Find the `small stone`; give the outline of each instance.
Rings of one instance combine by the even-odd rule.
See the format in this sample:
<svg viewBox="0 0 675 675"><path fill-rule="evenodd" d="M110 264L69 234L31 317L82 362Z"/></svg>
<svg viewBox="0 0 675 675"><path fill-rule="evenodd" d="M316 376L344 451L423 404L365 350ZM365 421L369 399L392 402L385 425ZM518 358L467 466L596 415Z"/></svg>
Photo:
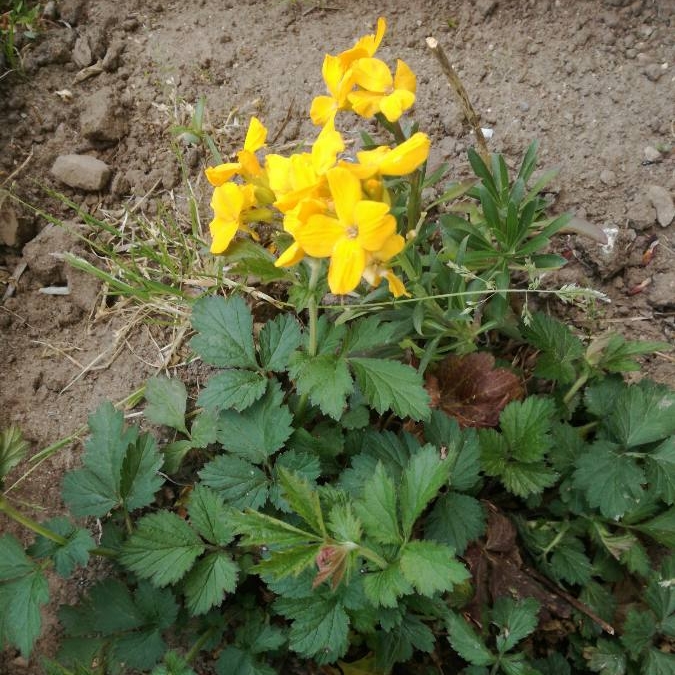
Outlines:
<svg viewBox="0 0 675 675"><path fill-rule="evenodd" d="M662 157L661 153L655 148L651 146L646 146L644 149L644 156L646 161L651 163L661 161Z"/></svg>
<svg viewBox="0 0 675 675"><path fill-rule="evenodd" d="M653 185L648 188L647 195L653 206L656 211L656 218L659 224L664 228L670 225L675 217L675 206L672 196L668 190L659 186Z"/></svg>
<svg viewBox="0 0 675 675"><path fill-rule="evenodd" d="M90 141L109 142L117 141L125 136L128 130L127 124L118 107L116 95L111 88L104 88L97 91L88 98L85 107L80 116L81 134Z"/></svg>
<svg viewBox="0 0 675 675"><path fill-rule="evenodd" d="M630 226L637 230L644 230L651 227L654 222L654 210L647 196L643 193L639 193L627 204L626 211L626 217Z"/></svg>
<svg viewBox="0 0 675 675"><path fill-rule="evenodd" d="M120 58L126 47L125 43L121 40L114 40L110 45L103 58L101 65L106 72L114 72L119 68L120 62Z"/></svg>
<svg viewBox="0 0 675 675"><path fill-rule="evenodd" d="M58 12L55 0L49 0L45 5L42 11L42 17L47 20L54 21L58 18Z"/></svg>
<svg viewBox="0 0 675 675"><path fill-rule="evenodd" d="M662 309L675 307L675 271L669 271L667 272L654 274L652 283L649 289L648 301L651 306Z"/></svg>
<svg viewBox="0 0 675 675"><path fill-rule="evenodd" d="M645 66L643 70L644 75L651 81L654 82L658 81L664 72L660 65L655 63L652 63Z"/></svg>
<svg viewBox="0 0 675 675"><path fill-rule="evenodd" d="M475 5L475 10L483 19L487 19L494 11L498 4L496 0L478 0Z"/></svg>
<svg viewBox="0 0 675 675"><path fill-rule="evenodd" d="M599 176L601 182L606 185L610 187L615 187L617 184L617 179L616 174L612 171L607 169L603 169Z"/></svg>
<svg viewBox="0 0 675 675"><path fill-rule="evenodd" d="M0 245L11 247L17 247L21 246L30 239L34 232L31 221L27 221L18 217L8 197L0 195Z"/></svg>
<svg viewBox="0 0 675 675"><path fill-rule="evenodd" d="M50 224L46 227L34 238L25 245L22 252L24 261L28 266L35 278L44 285L57 285L65 282L67 265L60 254L73 251L77 246L78 240L75 234L62 227Z"/></svg>
<svg viewBox="0 0 675 675"><path fill-rule="evenodd" d="M100 191L106 186L110 177L110 169L106 163L90 155L69 154L57 157L52 167L51 172L58 180L71 187L89 191Z"/></svg>
<svg viewBox="0 0 675 675"><path fill-rule="evenodd" d="M77 39L73 48L72 57L73 62L80 68L85 68L91 65L94 60L88 38L86 35L80 35Z"/></svg>

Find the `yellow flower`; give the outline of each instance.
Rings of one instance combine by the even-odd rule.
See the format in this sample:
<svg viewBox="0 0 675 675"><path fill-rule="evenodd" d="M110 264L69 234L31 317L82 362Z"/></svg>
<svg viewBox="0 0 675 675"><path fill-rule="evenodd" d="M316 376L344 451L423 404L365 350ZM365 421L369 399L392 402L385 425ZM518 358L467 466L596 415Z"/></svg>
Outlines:
<svg viewBox="0 0 675 675"><path fill-rule="evenodd" d="M213 167L207 167L205 171L207 179L215 187L221 186L235 175L241 175L248 180L259 177L263 171L254 153L265 145L267 134L267 130L264 126L256 117L251 117L245 140L243 149L237 153L237 162L224 163Z"/></svg>
<svg viewBox="0 0 675 675"><path fill-rule="evenodd" d="M345 294L355 289L366 267L368 254L384 249L392 237L396 237L396 221L389 211L389 206L384 203L364 199L359 179L346 168L336 167L327 171L327 179L333 201L335 216L318 213L310 216L305 224L300 226L294 234L296 241L306 254L316 258L331 257L328 275L329 287L334 294Z"/></svg>
<svg viewBox="0 0 675 675"><path fill-rule="evenodd" d="M360 58L351 67L353 81L359 88L348 94L347 99L356 113L365 118L369 118L380 112L386 117L389 122L395 122L415 103L416 77L406 63L399 59L394 77L386 64L377 58Z"/></svg>
<svg viewBox="0 0 675 675"><path fill-rule="evenodd" d="M374 287L378 286L383 278L387 279L390 292L397 298L403 295L410 297L402 281L385 263L402 251L405 245L405 240L399 235L395 235L388 239L384 247L378 251L371 253L365 270L363 276L370 285Z"/></svg>
<svg viewBox="0 0 675 675"><path fill-rule="evenodd" d="M363 181L379 175L392 176L403 176L411 173L421 166L427 159L430 151L430 139L424 132L417 132L408 139L393 149L386 146L380 146L371 150L356 152L358 163L341 162L339 165L349 169Z"/></svg>
<svg viewBox="0 0 675 675"><path fill-rule="evenodd" d="M243 186L231 182L227 182L222 185L216 187L212 195L211 206L214 212L214 217L208 226L212 237L211 252L215 254L223 253L228 247L238 230L249 232L254 238L258 238L247 225L247 220L252 219L263 220L269 217L269 212L264 209L253 209L256 205L255 190L253 186L248 184Z"/></svg>

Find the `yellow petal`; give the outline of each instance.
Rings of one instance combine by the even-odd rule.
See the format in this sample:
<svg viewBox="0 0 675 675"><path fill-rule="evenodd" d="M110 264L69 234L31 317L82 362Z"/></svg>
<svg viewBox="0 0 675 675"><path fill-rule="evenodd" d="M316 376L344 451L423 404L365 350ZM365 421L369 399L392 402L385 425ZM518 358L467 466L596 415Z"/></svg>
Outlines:
<svg viewBox="0 0 675 675"><path fill-rule="evenodd" d="M326 205L324 201L316 199L308 198L300 201L296 206L285 213L283 224L284 230L295 236L295 234L302 226L306 225L311 216L319 214L324 214L326 210Z"/></svg>
<svg viewBox="0 0 675 675"><path fill-rule="evenodd" d="M209 225L209 229L213 239L211 244L210 251L215 254L223 253L227 248L232 240L238 229L238 221L226 221L218 218L214 218Z"/></svg>
<svg viewBox="0 0 675 675"><path fill-rule="evenodd" d="M250 177L257 177L262 174L262 168L259 163L257 158L254 153L247 150L243 150L238 153L237 157L241 166L240 172L245 178Z"/></svg>
<svg viewBox="0 0 675 675"><path fill-rule="evenodd" d="M408 293L401 279L392 272L391 270L387 270L384 274L388 282L389 290L395 298L403 296L411 297L411 293Z"/></svg>
<svg viewBox="0 0 675 675"><path fill-rule="evenodd" d="M376 33L374 34L364 36L358 40L354 48L355 49L363 49L371 58L378 48L383 38L386 28L386 21L383 17L379 17L377 22Z"/></svg>
<svg viewBox="0 0 675 675"><path fill-rule="evenodd" d="M415 94L416 92L416 75L404 61L398 59L396 72L394 78L394 89L403 89Z"/></svg>
<svg viewBox="0 0 675 675"><path fill-rule="evenodd" d="M382 247L373 253L374 258L381 262L385 262L397 255L402 251L405 245L405 240L400 234L394 234L385 241Z"/></svg>
<svg viewBox="0 0 675 675"><path fill-rule="evenodd" d="M275 154L268 154L265 158L265 164L270 188L275 194L277 198L284 194L292 189L290 178L291 162L290 158Z"/></svg>
<svg viewBox="0 0 675 675"><path fill-rule="evenodd" d="M321 95L323 96L318 96L313 99L310 110L310 116L313 123L318 126L323 126L332 118L333 118L338 109L338 104L336 98L329 96Z"/></svg>
<svg viewBox="0 0 675 675"><path fill-rule="evenodd" d="M336 242L331 259L328 275L328 282L332 293L339 294L349 293L357 287L365 268L366 255L357 240L343 237Z"/></svg>
<svg viewBox="0 0 675 675"><path fill-rule="evenodd" d="M206 167L205 172L208 182L215 187L221 186L241 170L241 165L238 161L237 163L226 163L218 165L215 167Z"/></svg>
<svg viewBox="0 0 675 675"><path fill-rule="evenodd" d="M389 206L381 202L368 201L364 200L359 202L356 206L354 219L358 229L357 241L362 248L368 251L378 251L384 246L388 238L396 233L396 220L389 212Z"/></svg>
<svg viewBox="0 0 675 675"><path fill-rule="evenodd" d="M380 110L389 122L396 122L406 110L412 107L415 101L415 94L404 89L396 90L391 94L382 98L380 102Z"/></svg>
<svg viewBox="0 0 675 675"><path fill-rule="evenodd" d="M322 66L322 75L327 88L333 99L337 99L340 83L346 71L345 67L339 56L334 56L326 54Z"/></svg>
<svg viewBox="0 0 675 675"><path fill-rule="evenodd" d="M362 88L371 92L381 93L385 93L391 90L393 86L393 79L389 68L384 62L379 59L373 58L363 58L357 60L352 66L354 83Z"/></svg>
<svg viewBox="0 0 675 675"><path fill-rule="evenodd" d="M331 256L334 247L339 239L344 237L345 233L345 228L337 219L321 214L317 214L310 217L305 225L299 228L294 234L295 239L307 254L313 257L320 258Z"/></svg>
<svg viewBox="0 0 675 675"><path fill-rule="evenodd" d="M265 145L267 134L267 128L255 117L251 117L244 144L244 150L252 153L263 147Z"/></svg>
<svg viewBox="0 0 675 675"><path fill-rule="evenodd" d="M359 179L348 170L342 167L336 167L329 170L326 174L331 194L333 198L335 210L339 220L343 222L346 228L354 222L355 207L362 197L361 185Z"/></svg>
<svg viewBox="0 0 675 675"><path fill-rule="evenodd" d="M383 175L398 176L402 176L411 173L424 163L428 158L430 147L430 141L428 136L422 132L417 132L403 143L390 151L384 156L379 165L380 171Z"/></svg>
<svg viewBox="0 0 675 675"><path fill-rule="evenodd" d="M344 150L345 146L341 134L335 130L333 118L331 118L322 130L313 145L311 154L313 168L317 174L323 174L329 169L335 165L338 154Z"/></svg>
<svg viewBox="0 0 675 675"><path fill-rule="evenodd" d="M275 267L289 267L294 265L301 261L304 256L304 252L297 242L293 242L280 256L275 263Z"/></svg>
<svg viewBox="0 0 675 675"><path fill-rule="evenodd" d="M215 214L215 218L224 221L237 221L244 206L245 197L239 185L229 182L214 189L211 201L211 206Z"/></svg>
<svg viewBox="0 0 675 675"><path fill-rule="evenodd" d="M360 116L366 119L373 117L376 113L380 112L380 103L383 95L379 93L375 93L361 89L350 93L348 99L353 111Z"/></svg>

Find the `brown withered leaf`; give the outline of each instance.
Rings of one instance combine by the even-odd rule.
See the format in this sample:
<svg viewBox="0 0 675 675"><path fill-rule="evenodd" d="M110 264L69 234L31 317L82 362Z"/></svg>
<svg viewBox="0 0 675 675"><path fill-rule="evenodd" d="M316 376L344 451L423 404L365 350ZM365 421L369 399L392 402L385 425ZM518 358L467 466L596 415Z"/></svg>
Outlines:
<svg viewBox="0 0 675 675"><path fill-rule="evenodd" d="M451 355L441 362L434 374L427 381L427 386L438 401L438 407L451 417L455 418L461 427L493 427L498 424L501 411L511 401L521 399L524 393L520 379L507 368L494 368L495 358L487 352L476 352L462 356Z"/></svg>

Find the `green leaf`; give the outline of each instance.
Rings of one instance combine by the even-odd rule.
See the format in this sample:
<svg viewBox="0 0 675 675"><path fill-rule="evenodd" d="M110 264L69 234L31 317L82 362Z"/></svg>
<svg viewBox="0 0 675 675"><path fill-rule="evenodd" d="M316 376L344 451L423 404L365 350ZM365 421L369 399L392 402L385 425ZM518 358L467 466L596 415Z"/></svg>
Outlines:
<svg viewBox="0 0 675 675"><path fill-rule="evenodd" d="M213 365L228 368L244 368L257 369L257 364L253 336L253 319L251 313L244 300L239 296L231 296L226 299L219 296L208 296L198 299L193 306L191 324L198 334L191 341L191 346L201 357L204 361Z"/></svg>
<svg viewBox="0 0 675 675"><path fill-rule="evenodd" d="M119 560L126 567L145 579L151 579L153 584L162 587L180 580L204 551L205 547L198 535L193 531L185 521L175 514L167 511L160 511L145 516L138 521L137 528L125 543L122 549Z"/></svg>
<svg viewBox="0 0 675 675"><path fill-rule="evenodd" d="M552 418L555 408L552 400L534 396L529 396L523 401L513 401L506 406L500 415L500 426L503 434L508 443L513 459L524 462L534 462L542 459L553 443L550 433Z"/></svg>
<svg viewBox="0 0 675 675"><path fill-rule="evenodd" d="M217 675L277 675L278 671L270 666L261 663L248 651L235 646L230 645L223 650L216 664L216 671Z"/></svg>
<svg viewBox="0 0 675 675"><path fill-rule="evenodd" d="M318 492L314 490L308 481L299 475L280 467L277 472L284 496L294 512L298 514L315 533L325 535L326 533Z"/></svg>
<svg viewBox="0 0 675 675"><path fill-rule="evenodd" d="M603 639L599 639L595 647L588 647L583 651L584 656L587 660L588 667L594 672L600 673L602 675L625 675L627 663L626 653L619 644Z"/></svg>
<svg viewBox="0 0 675 675"><path fill-rule="evenodd" d="M300 326L295 318L287 313L282 313L264 325L259 334L260 356L263 367L268 371L281 372L287 369L291 354L300 347L303 338Z"/></svg>
<svg viewBox="0 0 675 675"><path fill-rule="evenodd" d="M366 318L353 322L349 327L344 346L345 353L351 356L367 353L378 347L392 344L397 330L396 324L390 322L386 323L382 323L381 319L375 315L371 315Z"/></svg>
<svg viewBox="0 0 675 675"><path fill-rule="evenodd" d="M307 395L312 403L320 408L323 413L337 420L342 416L346 403L347 397L353 392L353 383L345 358L338 355L330 354L322 354L312 357L302 352L296 352L290 359L289 374L295 382L298 394Z"/></svg>
<svg viewBox="0 0 675 675"><path fill-rule="evenodd" d="M47 579L39 566L34 563L27 557L18 541L11 535L1 535L0 540L0 646L8 642L19 649L24 658L28 658L40 633L41 627L40 607L49 601L49 591Z"/></svg>
<svg viewBox="0 0 675 675"><path fill-rule="evenodd" d="M373 473L364 484L362 497L355 505L357 513L368 535L376 541L386 544L400 544L403 540L398 521L398 515L396 489L393 481L381 462L378 462Z"/></svg>
<svg viewBox="0 0 675 675"><path fill-rule="evenodd" d="M228 410L221 411L218 432L218 440L224 448L254 463L263 463L272 454L281 448L292 432L292 416L287 406L283 403L284 395L278 382L269 381L266 394L243 412Z"/></svg>
<svg viewBox="0 0 675 675"><path fill-rule="evenodd" d="M217 492L230 506L240 509L248 508L255 509L261 508L267 500L268 494L269 480L266 474L258 467L243 459L226 455L220 455L205 465L198 473L203 483Z"/></svg>
<svg viewBox="0 0 675 675"><path fill-rule="evenodd" d="M647 612L632 609L628 611L621 636L621 641L633 659L638 659L644 650L651 645L657 632L656 622L652 614Z"/></svg>
<svg viewBox="0 0 675 675"><path fill-rule="evenodd" d="M452 612L448 616L446 620L448 632L448 639L452 647L459 656L469 663L476 666L487 666L495 662L495 658L480 638L463 617Z"/></svg>
<svg viewBox="0 0 675 675"><path fill-rule="evenodd" d="M647 535L656 541L666 546L673 548L675 547L675 507L672 507L666 511L645 522L632 526L637 530Z"/></svg>
<svg viewBox="0 0 675 675"><path fill-rule="evenodd" d="M647 456L646 472L649 485L651 490L668 505L672 505L675 501L675 435L664 441Z"/></svg>
<svg viewBox="0 0 675 675"><path fill-rule="evenodd" d="M205 388L199 393L197 404L211 410L233 409L239 411L243 411L264 395L267 387L267 378L262 374L256 371L232 369L226 369L210 377Z"/></svg>
<svg viewBox="0 0 675 675"><path fill-rule="evenodd" d="M417 616L407 611L400 621L387 632L379 631L375 634L376 641L375 645L377 673L389 673L397 662L409 663L413 657L414 650L429 653L433 651L435 643L435 636L429 627Z"/></svg>
<svg viewBox="0 0 675 675"><path fill-rule="evenodd" d="M415 420L427 419L430 414L428 393L424 387L422 376L410 366L391 360L368 358L350 358L349 361L353 369L356 380L366 399L375 410L381 414L390 409L402 418L409 417Z"/></svg>
<svg viewBox="0 0 675 675"><path fill-rule="evenodd" d="M646 481L645 474L633 458L621 453L619 447L606 441L598 441L592 445L587 453L578 458L573 478L574 485L584 492L591 507L598 508L606 518L619 518L627 511L636 506L643 494L642 484Z"/></svg>
<svg viewBox="0 0 675 675"><path fill-rule="evenodd" d="M276 610L292 621L289 637L289 647L301 656L313 658L319 663L331 663L345 654L348 646L349 619L338 596L324 592L315 593L310 600L306 598L294 599L281 597L274 604Z"/></svg>
<svg viewBox="0 0 675 675"><path fill-rule="evenodd" d="M261 654L276 650L286 642L285 630L268 623L269 617L262 611L258 610L254 610L246 613L243 623L236 633L236 643L244 647L253 654Z"/></svg>
<svg viewBox="0 0 675 675"><path fill-rule="evenodd" d="M363 578L363 585L366 596L371 603L377 607L385 607L394 608L398 606L398 600L401 596L413 593L413 586L405 577L398 563L393 563L383 570L366 574Z"/></svg>
<svg viewBox="0 0 675 675"><path fill-rule="evenodd" d="M204 539L219 546L224 546L231 542L234 537L234 531L229 522L230 511L219 494L201 484L196 484L190 494L188 506L188 514L192 525Z"/></svg>
<svg viewBox="0 0 675 675"><path fill-rule="evenodd" d="M17 466L26 455L30 445L23 437L21 431L18 427L12 425L0 432L0 486L3 480L15 466Z"/></svg>
<svg viewBox="0 0 675 675"><path fill-rule="evenodd" d="M354 513L354 509L350 501L345 503L338 503L331 507L327 521L328 529L332 536L340 541L360 541L362 534L362 525L360 521Z"/></svg>
<svg viewBox="0 0 675 675"><path fill-rule="evenodd" d="M421 594L430 596L437 592L451 591L454 586L468 579L470 575L466 568L455 558L453 549L443 544L431 541L412 541L407 544L400 555L400 565L402 573L409 583Z"/></svg>
<svg viewBox="0 0 675 675"><path fill-rule="evenodd" d="M401 520L404 537L408 538L411 534L414 523L432 499L437 496L438 492L443 485L447 484L450 467L449 463L441 458L439 454L433 446L427 445L422 448L412 457L403 473L400 494Z"/></svg>
<svg viewBox="0 0 675 675"><path fill-rule="evenodd" d="M636 341L628 341L621 335L615 333L602 336L593 340L587 350L587 360L597 367L608 372L627 372L639 370L640 364L632 357L646 354L651 354L657 351L672 349L670 344L662 342Z"/></svg>
<svg viewBox="0 0 675 675"><path fill-rule="evenodd" d="M321 544L305 544L271 552L251 569L266 579L282 579L291 575L296 576L309 568L316 571L316 560L321 548Z"/></svg>
<svg viewBox="0 0 675 675"><path fill-rule="evenodd" d="M162 448L163 462L163 469L167 474L171 475L178 472L184 458L195 446L191 440L183 439L169 443Z"/></svg>
<svg viewBox="0 0 675 675"><path fill-rule="evenodd" d="M321 467L319 459L316 453L304 452L293 450L288 450L279 453L275 458L275 464L273 472L273 480L270 490L269 496L270 500L275 507L289 514L292 510L283 493L282 483L279 479L279 470L282 469L292 472L311 483L314 483L321 473Z"/></svg>
<svg viewBox="0 0 675 675"><path fill-rule="evenodd" d="M189 665L187 661L180 655L173 651L169 651L164 656L164 662L153 669L151 675L197 675L193 669Z"/></svg>
<svg viewBox="0 0 675 675"><path fill-rule="evenodd" d="M39 535L29 550L30 555L38 558L53 557L54 565L58 574L64 577L69 577L77 566L85 567L89 559L89 551L95 548L95 543L90 533L85 528L78 528L65 517L56 517L43 523L46 528L66 539L66 543L62 545Z"/></svg>
<svg viewBox="0 0 675 675"><path fill-rule="evenodd" d="M675 675L675 655L660 650L655 647L651 647L648 651L644 662L643 671L646 675Z"/></svg>
<svg viewBox="0 0 675 675"><path fill-rule="evenodd" d="M517 601L503 595L495 601L492 613L492 622L498 626L500 631L496 639L496 647L502 655L514 648L516 644L528 636L536 629L538 622L539 603L533 598L527 598Z"/></svg>
<svg viewBox="0 0 675 675"><path fill-rule="evenodd" d="M448 492L440 497L436 502L426 521L425 537L448 545L461 555L469 543L485 533L486 521L485 511L481 503L473 497L455 492Z"/></svg>
<svg viewBox="0 0 675 675"><path fill-rule="evenodd" d="M162 464L162 457L150 436L144 435L139 439L137 427L125 427L123 414L115 409L111 403L105 402L88 418L91 435L86 442L83 460L84 468L67 473L64 478L62 492L63 498L75 516L104 516L111 510L124 504L130 510L143 507L151 503L162 482L157 473Z"/></svg>
<svg viewBox="0 0 675 675"><path fill-rule="evenodd" d="M590 580L593 573L593 568L591 562L583 551L583 546L578 539L565 537L562 541L554 550L550 560L551 570L556 579L560 580L564 580L572 584L586 585Z"/></svg>
<svg viewBox="0 0 675 675"><path fill-rule="evenodd" d="M221 552L216 552L208 555L197 562L184 579L184 588L188 610L194 616L206 613L212 607L221 604L225 593L234 591L236 587L238 567L228 554Z"/></svg>
<svg viewBox="0 0 675 675"><path fill-rule="evenodd" d="M216 412L212 410L201 410L193 420L190 430L190 436L191 446L197 448L205 448L217 441L217 430L218 416Z"/></svg>
<svg viewBox="0 0 675 675"><path fill-rule="evenodd" d="M245 544L265 546L290 546L315 542L322 542L323 538L294 526L284 521L265 514L247 509L236 521L235 526L236 530L243 538Z"/></svg>
<svg viewBox="0 0 675 675"><path fill-rule="evenodd" d="M148 419L157 424L171 427L187 435L187 430L185 424L185 419L187 396L187 390L182 381L176 378L170 379L164 376L156 376L148 379L145 388L145 396L147 403L145 410L145 415Z"/></svg>

